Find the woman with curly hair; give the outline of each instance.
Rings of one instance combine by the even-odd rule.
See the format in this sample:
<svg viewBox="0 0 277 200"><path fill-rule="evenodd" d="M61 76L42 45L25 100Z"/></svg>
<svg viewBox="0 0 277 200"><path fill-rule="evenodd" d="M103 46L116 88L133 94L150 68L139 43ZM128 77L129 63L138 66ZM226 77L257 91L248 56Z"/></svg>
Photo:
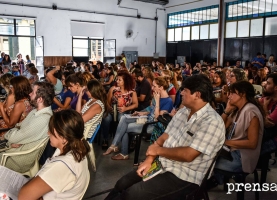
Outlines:
<svg viewBox="0 0 277 200"><path fill-rule="evenodd" d="M124 113L128 113L132 110L138 107L138 100L137 95L134 89L135 87L135 81L128 71L127 72L126 70L118 72L116 83L117 83L117 86L115 86L111 87L109 91L107 96L108 108L109 113L105 118L104 117L102 122L101 129L103 136L104 139L102 147L107 149L108 145L108 141L109 131L110 125L113 119L116 120L120 121L120 119L123 115Z"/></svg>
<svg viewBox="0 0 277 200"><path fill-rule="evenodd" d="M0 103L0 112L3 119L0 120L0 128L10 128L15 126L15 124L20 122L24 119L33 108L30 103L29 95L32 91L32 89L28 79L27 78L22 76L17 76L19 77L15 77L10 80L10 87L11 91L14 95L14 100L15 100L13 104L5 109L5 105L4 103Z"/></svg>
<svg viewBox="0 0 277 200"><path fill-rule="evenodd" d="M27 199L29 200L42 199L46 200L61 199L82 199L82 198L86 191L89 183L90 177L86 155L88 155L90 148L83 134L84 130L84 123L80 114L75 111L70 109L71 110L64 110L54 113L49 122L49 129L48 133L51 146L57 148L53 156L47 160L35 177L25 184L20 190L18 197L19 200Z"/></svg>

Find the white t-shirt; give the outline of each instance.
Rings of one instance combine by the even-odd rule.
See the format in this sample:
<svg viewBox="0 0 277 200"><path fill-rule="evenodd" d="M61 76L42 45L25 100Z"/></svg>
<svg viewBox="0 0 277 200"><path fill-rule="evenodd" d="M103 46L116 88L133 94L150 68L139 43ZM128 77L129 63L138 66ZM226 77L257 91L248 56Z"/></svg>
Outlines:
<svg viewBox="0 0 277 200"><path fill-rule="evenodd" d="M59 156L61 150L57 149L54 154L52 158L47 160L45 164L42 168L37 174L36 176L38 176L48 184L53 190L43 196L43 200L55 200L62 199L73 200L82 199L83 196L88 186L90 177L87 160L86 158L79 163L75 161L73 156L70 152L63 156Z"/></svg>

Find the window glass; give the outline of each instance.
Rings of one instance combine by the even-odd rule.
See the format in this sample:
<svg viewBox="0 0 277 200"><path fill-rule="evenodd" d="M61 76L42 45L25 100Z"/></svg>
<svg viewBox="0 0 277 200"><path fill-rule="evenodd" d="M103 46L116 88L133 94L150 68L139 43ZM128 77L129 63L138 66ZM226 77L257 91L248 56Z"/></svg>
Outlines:
<svg viewBox="0 0 277 200"><path fill-rule="evenodd" d="M258 17L259 9L259 1L255 0L257 1L253 1L253 8L252 6L253 10L253 17Z"/></svg>
<svg viewBox="0 0 277 200"><path fill-rule="evenodd" d="M218 19L218 8L215 8L211 9L211 20L215 20Z"/></svg>
<svg viewBox="0 0 277 200"><path fill-rule="evenodd" d="M188 27L184 27L183 30L183 40L190 40L190 26Z"/></svg>
<svg viewBox="0 0 277 200"><path fill-rule="evenodd" d="M240 37L249 37L249 30L250 20L245 20L241 21L238 21L238 27L237 36Z"/></svg>
<svg viewBox="0 0 277 200"><path fill-rule="evenodd" d="M88 40L82 39L73 39L73 56L88 56Z"/></svg>
<svg viewBox="0 0 277 200"><path fill-rule="evenodd" d="M199 40L199 26L192 26L192 32L191 39L194 40Z"/></svg>
<svg viewBox="0 0 277 200"><path fill-rule="evenodd" d="M265 35L277 35L277 17L269 17L271 18L266 18L265 31Z"/></svg>
<svg viewBox="0 0 277 200"><path fill-rule="evenodd" d="M13 19L5 18L0 18L0 34L3 35L14 35L14 21Z"/></svg>
<svg viewBox="0 0 277 200"><path fill-rule="evenodd" d="M218 23L214 24L210 24L210 33L209 36L210 34L210 39L214 39L218 38Z"/></svg>
<svg viewBox="0 0 277 200"><path fill-rule="evenodd" d="M209 25L201 25L200 28L200 39L208 39L209 37Z"/></svg>
<svg viewBox="0 0 277 200"><path fill-rule="evenodd" d="M272 3L272 13L275 12L277 12L277 1L275 0L273 0Z"/></svg>
<svg viewBox="0 0 277 200"><path fill-rule="evenodd" d="M174 41L174 29L168 29L168 36L167 41Z"/></svg>
<svg viewBox="0 0 277 200"><path fill-rule="evenodd" d="M175 28L175 41L181 41L182 39L182 28Z"/></svg>
<svg viewBox="0 0 277 200"><path fill-rule="evenodd" d="M272 8L272 4L277 3L277 2L275 2L271 0L265 0L265 12L270 12L271 13Z"/></svg>
<svg viewBox="0 0 277 200"><path fill-rule="evenodd" d="M24 19L16 19L16 35L21 35L28 36L26 35L35 36L35 22L34 20Z"/></svg>
<svg viewBox="0 0 277 200"><path fill-rule="evenodd" d="M252 19L251 21L250 32L250 36L262 36L263 34L263 20L262 18L260 19Z"/></svg>
<svg viewBox="0 0 277 200"><path fill-rule="evenodd" d="M236 37L237 29L237 23L236 21L234 22L227 22L226 25L226 38L234 38Z"/></svg>

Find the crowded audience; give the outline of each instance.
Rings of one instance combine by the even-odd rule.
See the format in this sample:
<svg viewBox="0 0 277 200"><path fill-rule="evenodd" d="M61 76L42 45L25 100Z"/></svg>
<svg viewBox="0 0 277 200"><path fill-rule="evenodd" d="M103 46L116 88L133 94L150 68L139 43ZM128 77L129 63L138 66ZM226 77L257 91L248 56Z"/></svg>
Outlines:
<svg viewBox="0 0 277 200"><path fill-rule="evenodd" d="M5 149L0 151L0 160L3 152L17 152L31 149L41 140L49 137L54 152L33 179L22 187L18 199L37 199L43 196L44 199L61 198L81 199L86 190L89 179L87 156L91 159L94 154L93 145L86 140L94 137L100 127L97 141L102 143L103 152L97 156L112 155L111 160L128 160L130 156L130 145L136 140L129 137L129 132L141 132L145 123L158 121L160 115L169 114L171 118L167 125L149 125L147 131L147 135L155 134L158 128L160 132L157 138L149 143L145 159L137 169L129 173L116 182L113 189L106 199L145 199L163 196L173 199L189 193L185 186L191 189L199 187L216 154L223 146L228 149L231 161L220 155L216 160L213 175L209 180L209 188L222 184L224 178L220 171L251 173L256 169L260 155L271 153L277 150L277 70L276 62L272 54L266 60L266 55L259 53L245 64L241 60L225 61L224 67L218 66L215 60L194 63L186 62L173 64L156 61L149 63L127 62L124 53L121 54L121 61L114 63L69 61L65 66L59 65L44 68L44 80L28 55L24 61L21 53L17 53L17 60L13 61L8 54L2 53L0 61L0 82L5 99L0 104L0 129L6 129L0 133L0 142L5 144ZM28 171L39 153L35 153L30 156L7 159L6 167L21 173ZM152 163L158 161L163 165L164 172L149 180L147 185L142 178L150 168ZM138 116L145 119L140 122L131 116ZM65 161L68 165L60 164ZM153 187L158 183L160 187ZM173 182L169 186L168 181Z"/></svg>

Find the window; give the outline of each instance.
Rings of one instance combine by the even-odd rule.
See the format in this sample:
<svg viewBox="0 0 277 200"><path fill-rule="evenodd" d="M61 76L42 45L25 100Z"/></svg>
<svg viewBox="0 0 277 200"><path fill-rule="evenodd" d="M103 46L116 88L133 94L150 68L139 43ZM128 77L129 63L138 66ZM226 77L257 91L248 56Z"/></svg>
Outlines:
<svg viewBox="0 0 277 200"><path fill-rule="evenodd" d="M238 26L237 37L249 37L249 30L250 20L244 20L242 21L238 21Z"/></svg>
<svg viewBox="0 0 277 200"><path fill-rule="evenodd" d="M33 19L29 19L21 18L23 19L16 18L18 19L4 17L0 17L0 51L4 52L7 54L9 54L12 60L16 60L16 54L20 52L22 54L24 61L26 58L24 57L28 54L33 62L34 62L35 58L35 38L36 34L35 29L35 20Z"/></svg>
<svg viewBox="0 0 277 200"><path fill-rule="evenodd" d="M206 23L207 24L215 22L218 22L218 5L213 5L215 6L212 6L201 8L190 10L172 13L168 14L168 22L167 24L168 28L173 28L186 26L193 25L202 24Z"/></svg>
<svg viewBox="0 0 277 200"><path fill-rule="evenodd" d="M232 38L236 37L237 29L237 21L233 22L227 22L226 25L226 38Z"/></svg>
<svg viewBox="0 0 277 200"><path fill-rule="evenodd" d="M103 39L98 39L86 37L74 36L73 39L73 56L76 57L89 57L90 60L96 61L101 60L99 61L103 62Z"/></svg>
<svg viewBox="0 0 277 200"><path fill-rule="evenodd" d="M226 8L227 16L226 20L234 20L248 18L254 18L259 17L276 15L277 13L277 1L275 0L240 0L234 2L226 3Z"/></svg>
<svg viewBox="0 0 277 200"><path fill-rule="evenodd" d="M266 18L265 29L265 34L266 36L271 35L277 35L277 17L269 17L271 18Z"/></svg>
<svg viewBox="0 0 277 200"><path fill-rule="evenodd" d="M200 28L200 39L208 39L209 37L209 25L201 25Z"/></svg>
<svg viewBox="0 0 277 200"><path fill-rule="evenodd" d="M210 34L209 38L211 39L215 39L218 38L218 24L210 24Z"/></svg>
<svg viewBox="0 0 277 200"><path fill-rule="evenodd" d="M263 21L265 21L261 18L259 19L253 19L251 20L250 33L250 37L253 36L262 36L263 34Z"/></svg>
<svg viewBox="0 0 277 200"><path fill-rule="evenodd" d="M191 40L199 40L199 26L192 26L192 31L191 36L192 34Z"/></svg>
<svg viewBox="0 0 277 200"><path fill-rule="evenodd" d="M263 34L263 18L257 18L259 19L242 20L236 21L232 21L226 22L226 28L225 37L227 38L246 37L253 37L262 36Z"/></svg>
<svg viewBox="0 0 277 200"><path fill-rule="evenodd" d="M190 40L190 33L191 27L184 27L183 30L183 40L185 41Z"/></svg>
<svg viewBox="0 0 277 200"><path fill-rule="evenodd" d="M181 41L182 39L182 28L176 28L175 31L175 41Z"/></svg>
<svg viewBox="0 0 277 200"><path fill-rule="evenodd" d="M168 29L168 34L167 41L170 42L174 41L174 29Z"/></svg>

